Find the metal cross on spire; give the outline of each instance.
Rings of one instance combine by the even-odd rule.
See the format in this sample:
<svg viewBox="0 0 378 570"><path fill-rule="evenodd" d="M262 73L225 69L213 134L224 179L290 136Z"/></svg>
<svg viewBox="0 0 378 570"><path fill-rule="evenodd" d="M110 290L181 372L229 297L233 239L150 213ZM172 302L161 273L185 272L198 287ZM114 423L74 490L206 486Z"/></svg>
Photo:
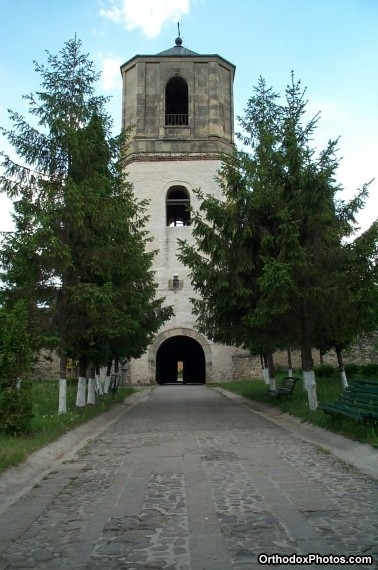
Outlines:
<svg viewBox="0 0 378 570"><path fill-rule="evenodd" d="M178 36L175 41L176 46L181 46L182 44L182 39L180 35L180 26L179 22L177 23L178 29Z"/></svg>

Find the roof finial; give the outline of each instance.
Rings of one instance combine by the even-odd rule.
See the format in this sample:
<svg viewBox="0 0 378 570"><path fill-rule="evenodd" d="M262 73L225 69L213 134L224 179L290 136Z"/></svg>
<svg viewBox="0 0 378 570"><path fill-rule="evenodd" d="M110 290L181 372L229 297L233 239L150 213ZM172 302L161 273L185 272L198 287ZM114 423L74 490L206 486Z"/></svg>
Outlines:
<svg viewBox="0 0 378 570"><path fill-rule="evenodd" d="M182 44L182 39L180 35L180 27L179 22L177 23L178 29L178 36L175 41L176 46L181 46Z"/></svg>

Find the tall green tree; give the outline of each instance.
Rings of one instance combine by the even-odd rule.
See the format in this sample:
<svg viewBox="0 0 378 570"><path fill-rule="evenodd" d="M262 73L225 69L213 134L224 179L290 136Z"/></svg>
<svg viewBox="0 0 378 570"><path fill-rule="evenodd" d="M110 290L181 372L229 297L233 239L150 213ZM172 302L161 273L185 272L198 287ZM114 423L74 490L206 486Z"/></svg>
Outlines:
<svg viewBox="0 0 378 570"><path fill-rule="evenodd" d="M342 352L361 337L370 337L378 328L378 230L378 224L376 220L366 231L349 241L344 242L338 256L334 261L332 275L333 282L332 289L328 294L332 294L332 310L325 310L321 319L318 323L316 334L318 338L316 346L324 352L330 349L335 349L338 361L342 385L346 388L348 384L344 366ZM349 213L344 210L344 215Z"/></svg>
<svg viewBox="0 0 378 570"><path fill-rule="evenodd" d="M73 356L93 365L105 362L114 345L127 357L137 335L140 345L132 347L134 352L145 346L146 340L171 314L163 299L155 299L156 288L151 269L153 254L146 251L148 237L144 230L146 204L137 202L126 174L124 154L127 141L124 133L116 137L111 136L111 122L105 110L106 99L95 95L95 84L99 77L87 55L82 53L80 40L75 37L67 42L57 56L48 53L48 66L35 64L36 71L42 76L41 90L26 97L33 123L29 124L19 113L10 112L13 130L1 130L22 160L22 165L3 155L4 172L1 178L1 187L16 203L16 232L5 239L3 271L8 296L27 290L34 310L39 316L39 332L45 331L50 339L55 339L60 358L60 412L65 412L66 366L67 356ZM29 254L32 260L31 271L27 271ZM146 322L147 313L153 317ZM142 322L145 333L141 334Z"/></svg>
<svg viewBox="0 0 378 570"><path fill-rule="evenodd" d="M80 377L77 404L84 405L85 369L90 362L95 369L106 363L110 357L127 358L139 355L143 352L161 323L171 315L171 310L163 305L163 299L155 299L156 287L151 266L155 252L146 252L146 246L149 238L144 229L146 204L137 202L127 179L124 153L126 142L124 136L112 140L118 159L113 162L110 158L113 152L106 138L101 118L94 115L86 128L79 133L78 153L73 158L69 174L70 183L79 189L75 194L83 201L79 207L78 220L70 234L71 253L75 269L71 274L68 290L68 320L71 356L79 359ZM93 403L94 394L93 381L89 381L89 401Z"/></svg>
<svg viewBox="0 0 378 570"><path fill-rule="evenodd" d="M219 177L224 199L219 201L210 196L198 195L203 199L200 211L193 216L195 244L191 246L181 241L180 260L190 267L194 288L201 295L192 301L200 329L211 338L242 346L256 353L256 345L264 352L270 353L276 348L298 347L301 352L303 373L311 410L317 407L316 386L312 357L312 350L326 314L332 313L332 302L341 291L340 286L342 273L347 286L345 267L336 260L347 258L343 239L353 234L353 219L367 192L367 187L363 188L356 199L348 204L339 205L336 195L341 189L336 180L338 161L336 154L337 141L330 141L324 150L317 154L312 147L312 140L319 116L305 121L306 105L305 92L293 76L286 89L284 101L260 78L253 96L249 99L244 117L240 119L243 132L240 138L244 148L224 157ZM333 274L337 267L337 280Z"/></svg>

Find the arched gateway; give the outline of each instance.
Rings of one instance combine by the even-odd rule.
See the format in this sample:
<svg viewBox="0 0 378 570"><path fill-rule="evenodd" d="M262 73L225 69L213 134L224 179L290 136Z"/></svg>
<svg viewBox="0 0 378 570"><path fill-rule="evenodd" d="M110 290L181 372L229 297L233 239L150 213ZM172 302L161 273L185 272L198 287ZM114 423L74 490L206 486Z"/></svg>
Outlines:
<svg viewBox="0 0 378 570"><path fill-rule="evenodd" d="M154 373L155 380L157 384L174 384L178 383L191 384L205 384L211 375L212 360L210 347L206 339L195 331L183 328L176 328L161 333L154 341L150 348L149 355L149 366L151 373Z"/></svg>

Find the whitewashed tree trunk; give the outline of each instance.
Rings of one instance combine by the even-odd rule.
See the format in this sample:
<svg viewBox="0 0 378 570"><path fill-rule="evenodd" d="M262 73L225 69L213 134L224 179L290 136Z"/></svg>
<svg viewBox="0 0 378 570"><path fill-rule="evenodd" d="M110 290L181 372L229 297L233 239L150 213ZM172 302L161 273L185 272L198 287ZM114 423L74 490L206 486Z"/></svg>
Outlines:
<svg viewBox="0 0 378 570"><path fill-rule="evenodd" d="M348 387L348 383L346 375L345 370L344 370L340 372L342 386L344 389Z"/></svg>
<svg viewBox="0 0 378 570"><path fill-rule="evenodd" d="M106 376L104 384L104 389L103 387L104 394L107 394L109 391L110 380L110 376Z"/></svg>
<svg viewBox="0 0 378 570"><path fill-rule="evenodd" d="M88 381L87 403L87 404L94 405L95 403L95 378L89 378Z"/></svg>
<svg viewBox="0 0 378 570"><path fill-rule="evenodd" d="M59 381L59 395L58 414L62 414L67 412L67 404L66 406L67 398L67 383L65 378L60 378Z"/></svg>
<svg viewBox="0 0 378 570"><path fill-rule="evenodd" d="M273 378L269 376L269 381L270 391L276 391L276 383L275 378Z"/></svg>
<svg viewBox="0 0 378 570"><path fill-rule="evenodd" d="M59 386L58 409L58 413L62 414L67 412L67 405L66 401L67 391L66 375L67 367L67 356L65 351L63 350L59 358Z"/></svg>
<svg viewBox="0 0 378 570"><path fill-rule="evenodd" d="M339 346L335 347L337 357L338 365L340 373L341 381L343 389L347 388L348 387L348 383L345 371L343 359L342 350Z"/></svg>
<svg viewBox="0 0 378 570"><path fill-rule="evenodd" d="M77 392L76 405L78 407L84 407L86 402L86 384L87 382L85 377L80 377L79 375L78 382Z"/></svg>
<svg viewBox="0 0 378 570"><path fill-rule="evenodd" d="M305 373L302 369L302 383L303 391L307 392L306 379Z"/></svg>
<svg viewBox="0 0 378 570"><path fill-rule="evenodd" d="M95 379L95 390L96 394L101 395L103 395L103 384L101 378L99 374L96 374Z"/></svg>
<svg viewBox="0 0 378 570"><path fill-rule="evenodd" d="M316 382L314 370L310 371L303 371L304 381L304 385L305 385L308 397L309 409L314 411L318 405L316 389Z"/></svg>
<svg viewBox="0 0 378 570"><path fill-rule="evenodd" d="M269 372L268 368L263 368L262 371L263 377L265 384L269 385Z"/></svg>
<svg viewBox="0 0 378 570"><path fill-rule="evenodd" d="M267 358L268 372L270 391L276 391L276 383L275 378L276 374L273 356L273 352L270 351L266 353Z"/></svg>
<svg viewBox="0 0 378 570"><path fill-rule="evenodd" d="M292 362L292 356L291 349L290 346L287 350L288 364L288 375L291 379L293 377Z"/></svg>

